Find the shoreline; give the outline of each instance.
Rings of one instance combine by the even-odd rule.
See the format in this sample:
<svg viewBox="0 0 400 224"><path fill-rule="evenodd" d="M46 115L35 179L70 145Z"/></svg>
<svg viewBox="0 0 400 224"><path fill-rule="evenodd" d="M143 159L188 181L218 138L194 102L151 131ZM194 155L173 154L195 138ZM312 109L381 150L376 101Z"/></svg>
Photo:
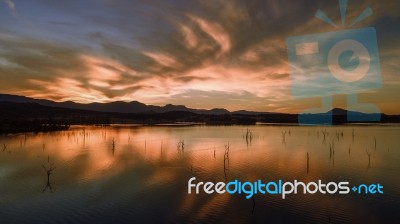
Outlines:
<svg viewBox="0 0 400 224"><path fill-rule="evenodd" d="M325 128L332 127L400 127L400 123L347 123L343 124L321 125L301 125L294 123L265 123L259 122L255 124L246 125L244 124L237 124L221 125L201 123L184 123L181 122L177 123L171 123L149 124L123 124L119 123L109 124L85 124L63 125L58 125L57 127L49 125L47 130L44 125L42 129L21 130L11 131L7 132L3 131L0 132L0 136L27 134L54 133L52 132L69 131L75 129L90 127L107 128L114 128L118 129L129 128L155 127L174 127L178 128L181 127L204 126L210 127L227 126L243 126L247 127L252 126L260 126L283 127L314 127L316 128L321 127Z"/></svg>

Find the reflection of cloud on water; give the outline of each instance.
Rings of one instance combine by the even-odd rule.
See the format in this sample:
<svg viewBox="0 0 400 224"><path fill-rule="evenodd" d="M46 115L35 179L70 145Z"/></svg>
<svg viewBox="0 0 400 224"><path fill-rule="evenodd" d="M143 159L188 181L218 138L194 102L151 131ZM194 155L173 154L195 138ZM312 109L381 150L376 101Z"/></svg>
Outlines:
<svg viewBox="0 0 400 224"><path fill-rule="evenodd" d="M13 208L22 208L27 200L31 202L25 206L41 204L42 207L29 210L34 215L45 214L41 209L55 207L60 208L64 216L73 213L83 216L87 212L93 212L99 216L114 214L113 208L118 207L128 217L145 217L152 221L154 214L161 214L160 217L170 217L177 214L185 220L215 221L228 214L230 220L247 220L251 216L253 201L244 199L244 195L193 195L187 195L187 181L193 176L197 177L197 181L224 181L223 165L224 147L229 141L230 148L227 180L254 181L260 179L265 181L282 179L286 180L313 181L320 179L326 182L342 179L367 182L381 181L393 192L399 192L393 183L397 183L397 151L385 149L397 144L398 127L323 127L327 131L325 144L319 127L279 127L258 125L250 127L254 136L251 145L247 146L242 136L248 128L241 126L217 127L216 126L107 128L85 127L85 139L81 127L73 128L69 131L35 135L31 134L27 137L26 146L21 146L20 141L25 136L1 137L13 154L0 154L0 174L3 180L0 184L0 192L5 192L2 200L14 202ZM278 196L256 195L255 202L254 216L265 215L274 216L277 209L285 208L285 214L291 216L300 213L306 216L318 217L326 221L330 215L333 222L339 213L344 221L353 215L348 212L352 207L363 206L351 196L345 197L322 195L291 196L284 201ZM49 169L48 154L57 169L52 175L44 175L42 165ZM329 158L329 145L335 138L335 166ZM54 194L41 194L42 188L48 189L46 182L50 185L55 182L57 189ZM371 167L367 171L368 159L365 152L366 146L371 156ZM178 151L178 144L182 139L185 143L184 153ZM307 153L309 153L310 173L306 173ZM376 216L373 212L364 216L373 221ZM285 139L286 145L281 144L283 131L287 131ZM316 204L321 209L310 214ZM112 151L112 139L116 141L113 155ZM377 138L377 149L374 151L374 138ZM342 131L344 135L338 138L335 134ZM355 140L350 136L355 128ZM369 211L365 204L362 211ZM214 145L217 153L214 159ZM351 144L350 155L347 147Z"/></svg>

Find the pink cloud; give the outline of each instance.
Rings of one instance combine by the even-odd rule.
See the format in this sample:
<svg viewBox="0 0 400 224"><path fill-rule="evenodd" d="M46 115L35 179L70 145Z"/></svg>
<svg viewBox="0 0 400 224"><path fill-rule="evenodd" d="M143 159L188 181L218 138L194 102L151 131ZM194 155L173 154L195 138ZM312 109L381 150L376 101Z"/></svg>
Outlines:
<svg viewBox="0 0 400 224"><path fill-rule="evenodd" d="M201 30L207 34L220 46L221 50L220 54L228 53L231 48L231 41L228 33L224 30L222 26L217 23L210 22L198 17L192 15L188 16L199 26Z"/></svg>

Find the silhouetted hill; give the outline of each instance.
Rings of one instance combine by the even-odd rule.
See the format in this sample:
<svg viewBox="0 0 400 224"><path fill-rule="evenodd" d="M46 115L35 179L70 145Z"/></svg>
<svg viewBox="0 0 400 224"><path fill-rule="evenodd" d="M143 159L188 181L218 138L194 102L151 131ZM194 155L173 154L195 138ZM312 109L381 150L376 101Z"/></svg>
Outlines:
<svg viewBox="0 0 400 224"><path fill-rule="evenodd" d="M259 112L251 111L243 110L239 110L237 111L231 112L234 114L250 115L260 115L269 114L273 114L269 112Z"/></svg>
<svg viewBox="0 0 400 224"><path fill-rule="evenodd" d="M28 132L32 131L36 132L43 131L63 130L72 125L78 124L82 125L105 124L140 124L151 125L156 124L187 123L198 123L214 125L253 125L258 122L272 124L297 124L299 117L297 114L290 114L259 112L245 111L245 110L230 112L225 109L199 110L193 109L180 105L173 105L169 104L163 107L147 105L134 101L129 103L123 102L80 104L72 102L63 102L59 103L47 100L40 100L17 96L0 94L0 133ZM313 122L318 119L325 120L326 116L332 116L332 124L346 124L349 115L360 119L355 123L365 122L362 119L371 115L358 112L348 111L338 108L336 108L325 113L304 115ZM392 115L378 114L382 117L380 123L400 123L400 116L396 115Z"/></svg>
<svg viewBox="0 0 400 224"><path fill-rule="evenodd" d="M94 115L98 116L105 113L91 111L81 110L64 108L56 107L50 107L41 105L37 103L20 103L4 102L0 102L0 112L2 119L20 119L32 117L37 118L50 118L50 119L59 117L70 116Z"/></svg>
<svg viewBox="0 0 400 224"><path fill-rule="evenodd" d="M74 109L96 111L102 112L121 113L139 113L152 112L161 113L173 111L186 111L199 114L221 114L230 113L228 110L219 108L211 109L212 110L186 108L186 106L180 105L176 105L168 104L162 107L161 106L147 105L136 101L128 102L122 102L120 101L108 103L96 103L84 104L76 103L71 101L61 102L56 102L48 100L28 98L28 97L5 94L0 94L0 102L28 103L36 103L45 106L65 108Z"/></svg>
<svg viewBox="0 0 400 224"><path fill-rule="evenodd" d="M328 112L329 114L329 112L333 114L332 115L340 116L343 115L347 115L348 111L340 108L336 108L332 109L332 110Z"/></svg>

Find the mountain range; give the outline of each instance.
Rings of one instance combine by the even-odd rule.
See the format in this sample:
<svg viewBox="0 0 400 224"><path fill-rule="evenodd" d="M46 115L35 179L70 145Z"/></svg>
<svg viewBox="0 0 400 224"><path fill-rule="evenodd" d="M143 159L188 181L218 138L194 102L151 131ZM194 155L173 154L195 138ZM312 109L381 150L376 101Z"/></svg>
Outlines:
<svg viewBox="0 0 400 224"><path fill-rule="evenodd" d="M137 101L126 102L118 101L107 103L94 103L84 104L71 101L57 102L44 99L37 99L23 96L6 94L0 94L0 102L32 104L37 104L43 106L57 108L71 109L75 110L96 112L111 113L134 114L142 114L144 113L149 114L153 113L157 114L171 112L187 112L200 115L235 115L235 114L255 116L260 115L286 115L283 113L259 112L243 110L233 111L232 112L223 108L216 108L208 110L206 109L197 109L189 108L183 105L178 105L168 104L164 106L147 105ZM358 115L363 115L363 113L354 111L349 111L339 108L335 108L330 111L323 112L321 115L331 114L334 116L344 116L350 114L357 116ZM389 115L390 116L398 116L396 115ZM382 114L384 116L388 116L388 115Z"/></svg>
<svg viewBox="0 0 400 224"><path fill-rule="evenodd" d="M223 108L218 108L209 110L189 108L185 106L168 104L164 106L147 105L136 101L128 102L95 103L83 104L70 101L62 102L58 102L42 99L36 99L23 96L4 94L0 94L0 133L14 133L18 132L59 130L71 125L126 124L141 124L145 125L166 124L178 124L176 123L195 124L200 123L214 125L253 125L257 123L274 124L296 124L300 123L313 124L326 124L332 122L332 124L344 124L349 123L348 119L350 115L354 123L378 123L376 122L368 122L368 118L375 117L380 117L380 123L400 123L400 115L372 114L368 114L336 108L323 113L313 114L304 114L300 115L294 114L261 112L257 112L242 110L231 112Z"/></svg>
<svg viewBox="0 0 400 224"><path fill-rule="evenodd" d="M265 112L256 112L243 110L231 112L223 108L216 108L208 110L206 109L195 109L189 108L183 105L176 105L168 104L164 106L160 106L148 105L138 102L139 101L125 102L119 101L107 103L95 103L83 104L70 101L61 102L57 102L49 100L41 99L36 99L23 96L4 94L0 94L0 102L25 103L36 103L45 106L63 108L83 110L102 112L115 113L162 113L174 111L181 111L190 112L198 114L218 115L227 114L245 114L249 115L264 114L269 114Z"/></svg>

